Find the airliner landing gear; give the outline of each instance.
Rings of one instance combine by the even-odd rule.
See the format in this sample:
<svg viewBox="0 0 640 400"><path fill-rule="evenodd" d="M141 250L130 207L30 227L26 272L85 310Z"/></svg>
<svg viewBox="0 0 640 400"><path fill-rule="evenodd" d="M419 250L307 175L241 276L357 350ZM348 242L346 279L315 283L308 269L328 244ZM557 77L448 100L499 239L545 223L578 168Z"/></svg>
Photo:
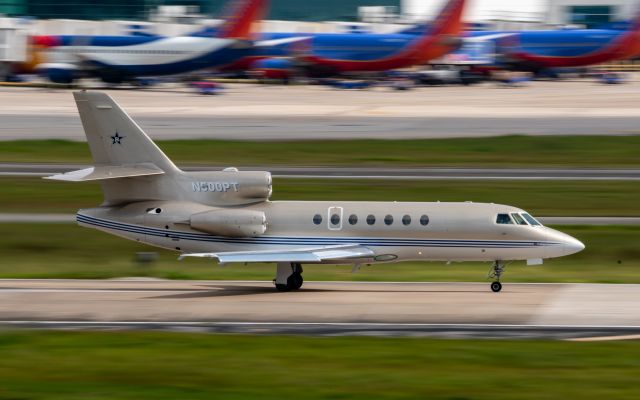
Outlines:
<svg viewBox="0 0 640 400"><path fill-rule="evenodd" d="M504 271L506 266L504 262L500 261L496 261L493 265L488 277L496 280L491 283L491 290L495 293L502 291L502 285L500 282L500 278Z"/></svg>
<svg viewBox="0 0 640 400"><path fill-rule="evenodd" d="M302 275L303 270L300 263L277 263L277 275L274 281L277 291L286 292L300 289L302 286L304 281Z"/></svg>

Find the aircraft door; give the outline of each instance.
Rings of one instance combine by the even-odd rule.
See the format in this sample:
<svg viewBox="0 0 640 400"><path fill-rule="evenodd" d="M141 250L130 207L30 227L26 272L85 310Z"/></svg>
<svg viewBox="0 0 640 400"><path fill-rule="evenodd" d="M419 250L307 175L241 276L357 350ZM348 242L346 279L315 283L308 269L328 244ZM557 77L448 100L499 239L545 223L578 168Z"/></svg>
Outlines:
<svg viewBox="0 0 640 400"><path fill-rule="evenodd" d="M328 210L327 220L328 222L328 230L342 230L343 208L341 207L330 207Z"/></svg>

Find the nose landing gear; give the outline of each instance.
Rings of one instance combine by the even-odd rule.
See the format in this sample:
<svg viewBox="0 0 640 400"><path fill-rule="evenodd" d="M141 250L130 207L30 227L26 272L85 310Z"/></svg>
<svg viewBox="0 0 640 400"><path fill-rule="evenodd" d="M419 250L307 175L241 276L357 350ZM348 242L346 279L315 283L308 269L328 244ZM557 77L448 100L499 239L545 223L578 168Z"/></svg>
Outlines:
<svg viewBox="0 0 640 400"><path fill-rule="evenodd" d="M496 280L490 284L491 290L495 293L499 293L502 289L502 285L500 282L501 275L505 272L506 265L503 261L496 261L493 265L491 270L489 273L488 278Z"/></svg>
<svg viewBox="0 0 640 400"><path fill-rule="evenodd" d="M300 263L277 263L277 273L276 278L274 281L276 289L281 292L286 292L300 289L304 282L302 275L303 270Z"/></svg>

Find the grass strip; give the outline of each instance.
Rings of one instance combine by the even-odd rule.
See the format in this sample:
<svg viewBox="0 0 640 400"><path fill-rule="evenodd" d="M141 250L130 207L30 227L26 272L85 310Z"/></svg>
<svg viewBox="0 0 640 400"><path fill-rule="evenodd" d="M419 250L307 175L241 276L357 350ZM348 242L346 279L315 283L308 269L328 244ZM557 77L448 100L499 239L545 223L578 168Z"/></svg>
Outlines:
<svg viewBox="0 0 640 400"><path fill-rule="evenodd" d="M208 140L186 140L158 141L158 145L178 164L234 165L267 165L400 167L405 166L510 167L638 167L640 136L507 136L504 137L408 140L349 140L260 142ZM2 142L0 149L0 162L35 162L92 163L86 143L60 140L24 140Z"/></svg>
<svg viewBox="0 0 640 400"><path fill-rule="evenodd" d="M519 207L539 216L640 216L640 183L631 181L430 181L401 181L276 179L274 183L274 194L272 200L409 201L469 201L506 204ZM59 213L75 213L77 209L97 206L102 200L99 183L68 183L48 181L36 178L0 178L0 212Z"/></svg>
<svg viewBox="0 0 640 400"><path fill-rule="evenodd" d="M269 281L274 277L274 265L252 264L248 265L236 264L220 267L211 260L193 259L177 261L177 253L157 249L113 236L91 229L69 224L0 224L0 252L3 256L3 261L0 265L0 278L66 278L95 279L138 276L177 279L189 279L236 280L252 279ZM586 250L573 256L546 261L542 267L527 267L521 262L510 265L505 276L505 282L547 282L640 283L640 250L637 245L640 238L640 226L581 226L577 227L560 227L563 231L578 238L586 244ZM348 266L305 265L305 280L370 281L453 281L484 282L490 265L486 263L464 263L448 265L444 263L412 263L405 263L364 266L359 273L353 274ZM137 263L135 253L143 251L158 251L158 260L153 263Z"/></svg>
<svg viewBox="0 0 640 400"><path fill-rule="evenodd" d="M610 399L638 399L637 378L640 374L640 347L636 342L580 343L545 341L440 340L409 338L333 337L299 337L128 332L0 332L0 398L11 399L195 399L406 399L427 398L437 400L465 399L469 400Z"/></svg>

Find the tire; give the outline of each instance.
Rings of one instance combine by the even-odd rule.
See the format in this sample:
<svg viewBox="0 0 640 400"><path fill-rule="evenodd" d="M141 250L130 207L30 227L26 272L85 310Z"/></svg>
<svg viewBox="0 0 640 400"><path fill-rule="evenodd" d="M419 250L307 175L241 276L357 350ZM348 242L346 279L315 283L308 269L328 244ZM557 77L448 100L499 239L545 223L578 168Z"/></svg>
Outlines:
<svg viewBox="0 0 640 400"><path fill-rule="evenodd" d="M288 292L292 290L289 286L288 284L275 284L277 291L282 292Z"/></svg>
<svg viewBox="0 0 640 400"><path fill-rule="evenodd" d="M501 291L502 289L502 284L499 282L493 282L491 285L491 290L495 293L497 293Z"/></svg>
<svg viewBox="0 0 640 400"><path fill-rule="evenodd" d="M302 275L298 274L294 274L289 277L287 281L287 285L290 289L291 290L297 290L301 288L303 284L303 280Z"/></svg>

